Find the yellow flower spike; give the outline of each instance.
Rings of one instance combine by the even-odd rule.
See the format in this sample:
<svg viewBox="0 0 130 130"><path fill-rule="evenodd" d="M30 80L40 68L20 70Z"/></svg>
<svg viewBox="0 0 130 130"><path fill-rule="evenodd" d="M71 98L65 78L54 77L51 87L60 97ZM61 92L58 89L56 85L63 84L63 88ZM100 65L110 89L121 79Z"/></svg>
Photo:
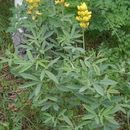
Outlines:
<svg viewBox="0 0 130 130"><path fill-rule="evenodd" d="M76 16L76 20L79 21L82 19L78 16Z"/></svg>
<svg viewBox="0 0 130 130"><path fill-rule="evenodd" d="M87 10L87 6L86 3L82 3L80 7L80 10L84 11Z"/></svg>
<svg viewBox="0 0 130 130"><path fill-rule="evenodd" d="M88 11L86 3L84 2L85 3L81 3L78 7L77 5L78 13L77 11L78 16L76 16L76 20L80 22L80 27L83 28L87 28L89 25L89 21L91 18L91 16L92 12L90 11Z"/></svg>
<svg viewBox="0 0 130 130"><path fill-rule="evenodd" d="M62 5L65 1L66 0L59 0Z"/></svg>
<svg viewBox="0 0 130 130"><path fill-rule="evenodd" d="M33 3L32 6L34 8L38 8L39 5L37 3Z"/></svg>
<svg viewBox="0 0 130 130"><path fill-rule="evenodd" d="M36 18L36 16L32 16L32 20L35 20Z"/></svg>
<svg viewBox="0 0 130 130"><path fill-rule="evenodd" d="M86 23L81 22L80 25L81 28L86 28L87 27Z"/></svg>
<svg viewBox="0 0 130 130"><path fill-rule="evenodd" d="M32 5L28 7L29 10L33 10L34 8Z"/></svg>
<svg viewBox="0 0 130 130"><path fill-rule="evenodd" d="M89 26L89 22L87 22L86 24L87 28Z"/></svg>
<svg viewBox="0 0 130 130"><path fill-rule="evenodd" d="M65 7L69 7L71 5L67 2L65 2L64 5Z"/></svg>
<svg viewBox="0 0 130 130"><path fill-rule="evenodd" d="M79 16L82 15L82 11L78 11L78 14Z"/></svg>
<svg viewBox="0 0 130 130"><path fill-rule="evenodd" d="M35 0L35 3L40 3L42 1L40 0Z"/></svg>
<svg viewBox="0 0 130 130"><path fill-rule="evenodd" d="M28 0L29 5L30 4L34 3L34 1L32 0Z"/></svg>
<svg viewBox="0 0 130 130"><path fill-rule="evenodd" d="M43 14L38 11L36 11L35 14L37 15L41 15Z"/></svg>
<svg viewBox="0 0 130 130"><path fill-rule="evenodd" d="M89 10L88 15L91 15L93 13L90 11Z"/></svg>
<svg viewBox="0 0 130 130"><path fill-rule="evenodd" d="M32 12L33 11L29 10L28 9L27 14L32 14Z"/></svg>
<svg viewBox="0 0 130 130"><path fill-rule="evenodd" d="M55 0L55 4L59 4L61 2L59 0Z"/></svg>
<svg viewBox="0 0 130 130"><path fill-rule="evenodd" d="M84 11L81 11L80 14L82 17L86 14Z"/></svg>
<svg viewBox="0 0 130 130"><path fill-rule="evenodd" d="M83 20L84 22L88 22L90 18L88 17L83 17Z"/></svg>
<svg viewBox="0 0 130 130"><path fill-rule="evenodd" d="M80 6L77 6L77 7L80 12Z"/></svg>

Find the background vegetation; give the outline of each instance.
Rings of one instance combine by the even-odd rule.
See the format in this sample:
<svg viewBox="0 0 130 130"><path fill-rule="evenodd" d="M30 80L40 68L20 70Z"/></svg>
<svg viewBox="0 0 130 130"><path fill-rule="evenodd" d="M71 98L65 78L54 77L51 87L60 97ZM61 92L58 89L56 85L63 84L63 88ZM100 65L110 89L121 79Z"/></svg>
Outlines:
<svg viewBox="0 0 130 130"><path fill-rule="evenodd" d="M8 8L11 6L11 2L7 1L1 2L0 9L2 13L0 13L0 44L1 50L0 71L1 69L0 78L0 129L3 130L130 130L130 29L130 16L130 4L129 0L92 0L88 1L76 0L68 0L70 7L64 9L59 6L55 6L52 0L44 0L38 10L44 14L38 17L34 22L26 12L27 8L26 4L17 9L13 9L13 14L10 20L10 26L9 23L9 18L11 14ZM89 8L92 12L92 17L89 28L85 32L85 41L86 49L82 49L82 31L75 19L77 11L76 6L82 2L86 2ZM25 39L22 46L20 46L26 50L26 55L21 57L14 53L9 34L7 31L11 33L15 32L21 26L26 28ZM19 18L25 16L29 19L24 19L19 22L15 15L19 10ZM18 23L16 27L16 22Z"/></svg>

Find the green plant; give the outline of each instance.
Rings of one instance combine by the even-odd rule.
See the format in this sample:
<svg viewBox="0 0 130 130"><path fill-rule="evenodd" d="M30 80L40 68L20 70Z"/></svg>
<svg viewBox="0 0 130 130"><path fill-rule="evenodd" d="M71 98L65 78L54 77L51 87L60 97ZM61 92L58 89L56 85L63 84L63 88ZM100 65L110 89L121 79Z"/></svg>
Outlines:
<svg viewBox="0 0 130 130"><path fill-rule="evenodd" d="M12 20L13 24L9 31L13 32L20 27L25 27L27 31L25 35L24 43L20 46L27 51L23 58L8 50L5 57L1 57L1 63L3 64L8 63L11 73L17 77L24 79L25 82L19 86L27 92L27 94L23 96L28 96L31 103L31 109L35 114L34 124L42 129L49 130L47 129L56 130L103 130L115 130L121 127L121 124L118 119L120 112L127 120L127 127L123 127L129 130L129 119L130 101L129 90L130 60L128 56L128 50L129 44L125 49L120 46L120 47L111 48L108 53L106 45L101 46L98 50L86 50L82 48L83 41L82 40L82 31L79 27L75 19L75 15L70 13L68 8L65 8L61 5L55 5L53 0L44 0L40 7L38 9L43 15L39 16L34 20L32 20L32 16L27 14L25 10L27 10L25 3L17 9L20 12L18 18L23 17L27 17L26 19L22 19L19 21L14 17ZM92 10L97 9L102 14L97 16L94 11L92 23L85 33L92 34L96 37L96 32L99 33L99 32L107 34L117 28L116 26L118 22L114 24L115 20L110 23L115 25L112 27L108 24L106 24L105 18L103 13L113 15L106 9L110 8L110 3L105 3L106 7L104 11L104 1L93 1L91 4L101 7L96 9L94 5ZM27 112L23 111L16 113L17 117L21 113L19 128L22 126L22 121ZM95 18L101 15L103 22L102 27L97 24ZM120 49L124 49L125 53L122 54ZM30 105L22 110L30 109ZM24 105L19 100L17 104ZM89 39L93 40L91 36L85 40ZM120 61L117 59L122 55ZM109 34L110 38L115 38ZM113 57L113 52L117 54ZM13 22L17 21L17 25ZM33 126L32 124L33 129L37 129ZM103 27L107 25L106 28ZM103 10L99 9L103 8Z"/></svg>
<svg viewBox="0 0 130 130"><path fill-rule="evenodd" d="M8 32L7 34L7 29L9 26L9 18L11 15L11 11L8 9L11 8L11 2L10 2L7 0L3 1L5 2L1 1L0 2L0 12L1 10L0 17L0 48L7 45L8 42L10 42L10 37Z"/></svg>

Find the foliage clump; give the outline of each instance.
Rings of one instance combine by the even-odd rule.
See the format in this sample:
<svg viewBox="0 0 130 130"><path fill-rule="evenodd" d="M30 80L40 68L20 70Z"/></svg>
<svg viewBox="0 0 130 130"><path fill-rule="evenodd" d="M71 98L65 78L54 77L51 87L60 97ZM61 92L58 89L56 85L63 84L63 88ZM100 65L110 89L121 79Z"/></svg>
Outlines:
<svg viewBox="0 0 130 130"><path fill-rule="evenodd" d="M17 129L21 130L25 121L29 120L31 114L31 123L32 129L59 130L117 130L123 126L125 129L129 129L130 109L130 94L129 90L130 86L130 63L129 50L130 46L128 38L129 36L128 31L125 27L129 26L127 10L129 5L128 1L115 0L115 5L112 6L113 1L92 0L91 2L82 3L72 4L73 1L68 1L70 5L68 8L64 8L64 1L44 0L33 10L38 10L42 15L32 18L33 14L26 12L32 3L28 3L32 0L27 0L23 5L16 9L20 12L17 18L25 17L27 18L18 20L14 16L12 19L12 26L9 30L13 32L20 27L26 28L25 38L20 46L26 50L26 54L22 57L8 50L7 51L5 57L1 57L1 64L8 63L11 73L18 78L22 78L25 82L18 86L27 93L23 93L24 101L27 100L26 104L16 98L16 105L20 108L17 114L13 112L11 122L17 122L18 126L12 125L5 125L10 129ZM97 48L93 49L89 46L97 43ZM121 17L120 12L124 12L125 18L119 19ZM78 16L75 20L77 9L76 11L77 4L79 11ZM93 12L91 18L91 12L88 11L87 4ZM119 122L120 114L125 121ZM14 113L17 115L21 115L20 117L14 118ZM89 27L88 25L90 18L92 19ZM113 14L114 9L121 6L121 9L117 8ZM30 115L26 114L30 111L33 111ZM81 22L80 26L76 19ZM113 18L113 20L111 16L117 16Z"/></svg>

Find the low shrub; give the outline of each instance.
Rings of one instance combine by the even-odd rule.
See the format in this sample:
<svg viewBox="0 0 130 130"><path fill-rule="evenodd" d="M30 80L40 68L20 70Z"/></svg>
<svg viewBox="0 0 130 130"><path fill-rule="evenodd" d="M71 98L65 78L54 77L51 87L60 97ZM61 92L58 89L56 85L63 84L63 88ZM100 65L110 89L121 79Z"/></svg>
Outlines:
<svg viewBox="0 0 130 130"><path fill-rule="evenodd" d="M118 36L116 31L124 28L128 24L126 20L128 16L123 17L121 21L116 21L121 15L111 18L113 15L109 8L113 11L118 4L119 0L118 1L117 5L111 7L112 1L109 2L97 1L88 2L92 11L92 20L90 20L90 26L86 30L81 28L75 18L77 14L77 9L75 10L75 14L70 12L69 7L65 7L63 2L55 4L55 0L45 0L37 3L37 5L30 10L31 4L28 0L24 2L24 4L15 10L13 10L19 12L18 16L12 18L12 26L9 30L13 32L21 27L26 28L23 43L18 47L26 49L26 54L22 56L22 57L8 50L5 57L1 59L1 64L8 63L11 73L15 76L23 79L26 81L20 87L27 92L25 98L27 95L31 104L31 108L27 107L29 110L34 111L35 119L34 125L39 124L39 129L52 130L94 130L98 129L103 130L115 130L124 125L124 121L119 122L120 115L123 115L125 122L124 128L129 129L130 103L129 89L130 85L129 83L130 79L130 59L128 55L128 49L129 45L127 43L128 41L127 36L122 37L121 41L116 39L118 41L120 47L110 48L105 44L95 50L87 48L89 44L84 44L88 40L90 45L90 40L93 40L93 37L97 37L96 32L102 34L109 34L111 39ZM121 43L125 37L126 41L123 46L127 45L127 47L123 48ZM18 122L22 122L25 117L22 115ZM123 3L120 1L120 4L124 4L128 5L127 1ZM9 130L15 128L14 126L9 126ZM16 129L22 129L22 124L19 123L20 127ZM30 116L23 112L22 114L28 117ZM125 52L120 53L123 49ZM123 58L119 58L121 54ZM95 13L101 14L99 16ZM123 22L127 23L125 26ZM108 43L111 41L106 40ZM105 40L102 37L101 40ZM126 13L124 8L124 13ZM23 19L22 17L27 17ZM85 30L86 34L84 35Z"/></svg>

